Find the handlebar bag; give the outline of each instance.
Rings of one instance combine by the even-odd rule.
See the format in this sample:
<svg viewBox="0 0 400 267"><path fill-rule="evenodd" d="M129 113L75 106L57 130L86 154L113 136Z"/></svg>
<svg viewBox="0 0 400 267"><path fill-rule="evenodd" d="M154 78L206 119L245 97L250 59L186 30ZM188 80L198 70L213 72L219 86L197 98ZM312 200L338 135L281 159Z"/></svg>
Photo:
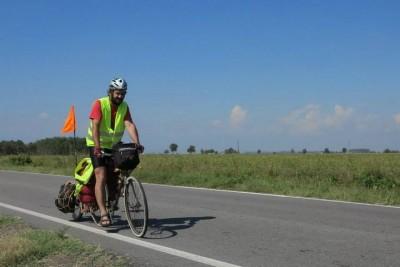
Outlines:
<svg viewBox="0 0 400 267"><path fill-rule="evenodd" d="M122 144L123 143L119 143L113 146L113 156L115 167L124 170L132 170L136 168L140 161L139 159L139 155L136 144L132 143Z"/></svg>

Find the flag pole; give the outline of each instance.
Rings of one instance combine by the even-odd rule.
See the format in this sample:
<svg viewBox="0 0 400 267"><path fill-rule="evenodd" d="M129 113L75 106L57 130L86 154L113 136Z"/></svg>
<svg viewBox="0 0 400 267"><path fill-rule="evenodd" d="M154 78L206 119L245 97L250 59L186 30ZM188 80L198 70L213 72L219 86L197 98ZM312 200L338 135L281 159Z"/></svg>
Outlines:
<svg viewBox="0 0 400 267"><path fill-rule="evenodd" d="M77 166L77 154L76 135L76 125L75 110L74 105L72 105L69 112L64 124L63 128L61 129L61 133L68 133L73 131L74 135L73 140L74 151L75 159L75 166Z"/></svg>
<svg viewBox="0 0 400 267"><path fill-rule="evenodd" d="M76 139L76 133L74 128L74 147L75 161L75 168L77 165L77 154Z"/></svg>
<svg viewBox="0 0 400 267"><path fill-rule="evenodd" d="M74 146L75 162L75 168L77 165L77 154L76 139L76 129L75 125L76 127L76 121L75 121L76 119L74 115Z"/></svg>

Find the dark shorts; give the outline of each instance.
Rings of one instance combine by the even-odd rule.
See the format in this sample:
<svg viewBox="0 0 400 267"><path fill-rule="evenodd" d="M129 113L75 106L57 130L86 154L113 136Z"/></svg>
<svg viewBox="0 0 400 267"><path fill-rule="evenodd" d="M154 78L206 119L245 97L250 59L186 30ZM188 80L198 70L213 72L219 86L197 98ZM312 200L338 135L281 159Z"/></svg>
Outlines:
<svg viewBox="0 0 400 267"><path fill-rule="evenodd" d="M94 154L94 147L88 147L91 160L94 168L102 167L106 167L107 187L108 185L109 198L110 200L114 200L116 196L118 179L116 179L116 175L114 172L114 164L112 159L108 156L96 157ZM106 153L110 153L113 151L110 149L101 149Z"/></svg>
<svg viewBox="0 0 400 267"><path fill-rule="evenodd" d="M101 167L106 167L110 165L110 161L111 161L110 157L105 156L101 157L96 157L94 154L94 147L88 147L91 160L94 168ZM113 151L110 149L101 149L106 153L110 153Z"/></svg>

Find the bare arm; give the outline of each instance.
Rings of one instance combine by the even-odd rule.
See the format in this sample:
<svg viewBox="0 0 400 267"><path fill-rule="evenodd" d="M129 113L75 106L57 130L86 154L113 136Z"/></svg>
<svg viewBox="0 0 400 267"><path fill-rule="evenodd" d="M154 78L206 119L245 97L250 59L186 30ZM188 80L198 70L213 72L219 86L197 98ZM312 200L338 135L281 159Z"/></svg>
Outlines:
<svg viewBox="0 0 400 267"><path fill-rule="evenodd" d="M92 127L93 125L92 131L94 143L96 148L100 148L100 135L99 131L100 125L100 121L98 120L92 119Z"/></svg>
<svg viewBox="0 0 400 267"><path fill-rule="evenodd" d="M126 120L124 121L126 129L127 130L130 137L133 143L135 143L140 144L138 131L136 127L135 123L128 120Z"/></svg>

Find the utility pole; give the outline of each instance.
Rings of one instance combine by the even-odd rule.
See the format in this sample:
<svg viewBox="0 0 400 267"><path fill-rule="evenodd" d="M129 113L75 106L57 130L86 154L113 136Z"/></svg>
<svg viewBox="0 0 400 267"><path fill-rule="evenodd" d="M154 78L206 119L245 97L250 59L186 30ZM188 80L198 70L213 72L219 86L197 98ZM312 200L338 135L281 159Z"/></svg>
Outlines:
<svg viewBox="0 0 400 267"><path fill-rule="evenodd" d="M237 140L237 152L240 153L239 146L239 140Z"/></svg>

